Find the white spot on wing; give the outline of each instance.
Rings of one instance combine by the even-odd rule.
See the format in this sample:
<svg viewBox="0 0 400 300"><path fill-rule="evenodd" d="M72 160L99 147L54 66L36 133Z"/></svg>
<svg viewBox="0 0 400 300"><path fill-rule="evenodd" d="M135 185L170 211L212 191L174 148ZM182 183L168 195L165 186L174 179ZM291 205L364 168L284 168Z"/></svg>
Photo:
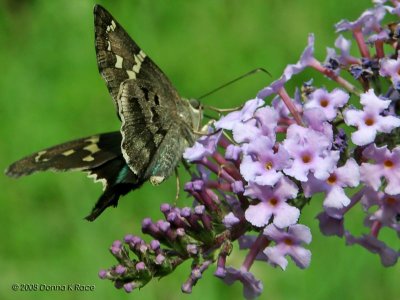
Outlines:
<svg viewBox="0 0 400 300"><path fill-rule="evenodd" d="M43 160L42 157L46 152L47 154L47 151L43 150L45 151L42 151L38 152L35 158L34 157L35 162L41 162L39 161L45 162L49 160L49 159L44 158Z"/></svg>
<svg viewBox="0 0 400 300"><path fill-rule="evenodd" d="M132 69L135 73L138 73L140 71L141 65L144 60L146 56L146 54L141 50L138 55L136 55L134 56L135 64Z"/></svg>
<svg viewBox="0 0 400 300"><path fill-rule="evenodd" d="M128 75L129 79L136 79L136 73L130 70L126 70L126 71Z"/></svg>
<svg viewBox="0 0 400 300"><path fill-rule="evenodd" d="M119 69L122 69L123 58L120 56L118 55L114 55L116 56L116 60L115 67Z"/></svg>
<svg viewBox="0 0 400 300"><path fill-rule="evenodd" d="M89 142L93 144L93 143L97 143L99 140L99 136L97 135L93 136L92 136L85 140L87 142Z"/></svg>
<svg viewBox="0 0 400 300"><path fill-rule="evenodd" d="M110 41L107 41L107 50L109 51L113 50L111 49L111 45Z"/></svg>
<svg viewBox="0 0 400 300"><path fill-rule="evenodd" d="M116 22L115 24L114 20L112 20L110 25L108 26L107 26L106 30L107 32L114 31L116 27Z"/></svg>
<svg viewBox="0 0 400 300"><path fill-rule="evenodd" d="M83 148L84 149L90 152L92 153L90 154L93 154L100 151L100 149L97 144L91 144Z"/></svg>
<svg viewBox="0 0 400 300"><path fill-rule="evenodd" d="M128 77L131 79L135 79L141 68L142 63L144 60L146 56L146 55L141 49L140 52L136 55L134 55L134 58L135 64L132 68L132 70L127 70Z"/></svg>
<svg viewBox="0 0 400 300"><path fill-rule="evenodd" d="M82 149L86 150L90 152L90 155L86 156L81 160L85 161L89 162L94 160L94 157L91 155L100 151L100 149L97 144L99 140L99 136L93 136L88 139L84 140L87 142L89 142L91 143Z"/></svg>
<svg viewBox="0 0 400 300"><path fill-rule="evenodd" d="M68 150L62 153L62 155L67 156L69 156L73 154L74 152L75 154L75 150L71 149L69 150Z"/></svg>
<svg viewBox="0 0 400 300"><path fill-rule="evenodd" d="M88 162L95 160L94 159L94 157L90 155L89 155L85 157L81 160Z"/></svg>

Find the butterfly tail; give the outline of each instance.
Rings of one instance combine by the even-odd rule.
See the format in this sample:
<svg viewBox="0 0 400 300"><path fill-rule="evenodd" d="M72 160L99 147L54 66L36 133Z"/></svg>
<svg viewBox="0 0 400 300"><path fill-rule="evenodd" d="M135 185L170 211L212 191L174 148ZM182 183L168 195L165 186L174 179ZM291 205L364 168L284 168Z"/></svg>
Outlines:
<svg viewBox="0 0 400 300"><path fill-rule="evenodd" d="M97 217L101 215L105 209L111 206L116 207L118 203L119 198L127 193L136 187L139 187L132 184L119 184L105 190L96 203L91 212L85 219L89 221L94 221Z"/></svg>
<svg viewBox="0 0 400 300"><path fill-rule="evenodd" d="M104 210L110 206L117 206L119 198L132 190L141 186L145 180L140 180L130 169L121 155L121 156L93 169L89 170L89 177L93 178L96 181L102 181L104 189L103 193L98 200L89 215L84 218L89 221L94 221Z"/></svg>

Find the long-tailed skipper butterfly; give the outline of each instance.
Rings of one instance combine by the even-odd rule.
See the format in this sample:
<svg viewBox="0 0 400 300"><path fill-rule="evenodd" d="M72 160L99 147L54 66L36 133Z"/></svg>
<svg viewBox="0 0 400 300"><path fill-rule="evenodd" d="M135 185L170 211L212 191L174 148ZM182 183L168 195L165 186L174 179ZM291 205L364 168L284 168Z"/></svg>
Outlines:
<svg viewBox="0 0 400 300"><path fill-rule="evenodd" d="M122 123L119 131L94 135L67 142L38 152L24 158L10 165L6 172L7 176L16 177L24 176L39 171L70 171L75 170L87 172L94 180L103 182L103 193L86 219L93 222L107 207L117 205L119 197L139 187L148 180L154 185L159 184L170 175L181 159L184 149L194 143L201 121L201 110L197 101L182 99L169 80L154 62L145 54L107 10L97 4L94 9L95 47L99 71L105 82L116 107L117 114Z"/></svg>

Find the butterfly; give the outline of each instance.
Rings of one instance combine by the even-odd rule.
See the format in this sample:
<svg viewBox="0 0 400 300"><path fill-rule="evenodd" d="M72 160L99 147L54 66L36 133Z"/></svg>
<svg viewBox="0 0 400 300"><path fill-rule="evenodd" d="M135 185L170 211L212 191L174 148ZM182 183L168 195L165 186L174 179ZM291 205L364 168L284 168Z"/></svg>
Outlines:
<svg viewBox="0 0 400 300"><path fill-rule="evenodd" d="M202 119L201 107L198 101L182 99L167 77L160 69L139 47L110 13L100 5L94 5L95 48L99 72L104 80L115 105L121 124L120 131L98 134L67 142L39 151L11 164L6 171L6 175L17 178L40 171L85 171L96 181L103 182L103 192L86 219L93 222L107 207L117 206L119 198L149 181L154 185L160 184L174 171L182 157L185 148L194 144L200 128Z"/></svg>

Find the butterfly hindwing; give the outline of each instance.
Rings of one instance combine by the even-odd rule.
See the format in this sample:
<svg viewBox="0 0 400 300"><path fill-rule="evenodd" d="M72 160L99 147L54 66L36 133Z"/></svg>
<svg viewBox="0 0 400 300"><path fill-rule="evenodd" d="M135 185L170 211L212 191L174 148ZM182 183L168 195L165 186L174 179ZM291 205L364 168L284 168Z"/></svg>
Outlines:
<svg viewBox="0 0 400 300"><path fill-rule="evenodd" d="M159 95L157 89L149 83L138 80L127 80L121 85L121 89L118 100L119 112L120 118L122 122L121 128L122 140L121 146L123 155L127 163L136 175L143 176L146 169L161 143L170 127L173 121L173 117L168 109L159 104L163 101L162 95Z"/></svg>
<svg viewBox="0 0 400 300"><path fill-rule="evenodd" d="M150 162L146 169L145 178L149 178L151 183L155 185L159 184L171 175L181 159L184 151L191 144L192 138L192 132L184 124L172 123L170 127L153 156L152 157ZM180 138L176 138L178 135Z"/></svg>
<svg viewBox="0 0 400 300"><path fill-rule="evenodd" d="M88 171L90 177L97 181L101 181L103 184L104 191L96 203L91 212L85 219L92 221L96 219L108 206L117 206L119 197L125 195L133 189L137 188L143 184L145 180L142 180L132 172L121 155L103 164Z"/></svg>
<svg viewBox="0 0 400 300"><path fill-rule="evenodd" d="M136 80L126 80L121 85L118 101L119 113L122 124L121 128L122 138L122 153L127 163L134 173L143 178L150 179L152 183L160 183L165 178L169 176L178 163L185 148L192 142L192 134L189 126L179 118L178 119L176 110L171 108L163 93L155 86L151 83L143 80L138 79Z"/></svg>

